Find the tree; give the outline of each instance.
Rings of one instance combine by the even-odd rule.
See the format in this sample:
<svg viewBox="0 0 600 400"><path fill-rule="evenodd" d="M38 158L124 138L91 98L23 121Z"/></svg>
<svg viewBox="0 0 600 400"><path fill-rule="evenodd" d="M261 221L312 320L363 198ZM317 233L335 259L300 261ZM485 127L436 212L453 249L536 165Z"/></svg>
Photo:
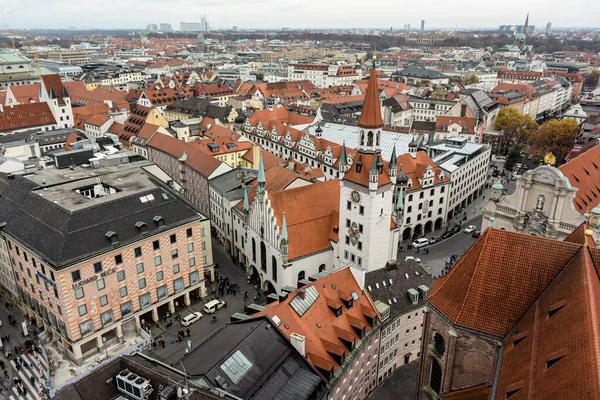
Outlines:
<svg viewBox="0 0 600 400"><path fill-rule="evenodd" d="M497 154L502 155L506 155L513 147L520 147L527 143L529 133L537 128L537 124L528 114L526 115L521 114L517 109L509 107L507 108L503 108L498 114L495 123L495 129L502 131L498 144Z"/></svg>
<svg viewBox="0 0 600 400"><path fill-rule="evenodd" d="M591 73L585 78L583 85L590 88L594 89L598 86L598 82L600 77L600 72L596 71L595 71Z"/></svg>
<svg viewBox="0 0 600 400"><path fill-rule="evenodd" d="M512 171L514 168L517 162L520 158L521 148L519 147L513 147L509 152L507 156L506 160L504 164L504 170L507 171Z"/></svg>
<svg viewBox="0 0 600 400"><path fill-rule="evenodd" d="M540 126L537 130L530 132L528 143L531 147L530 151L531 159L537 162L541 162L546 154L551 153L556 157L556 164L561 165L565 157L571 149L575 141L579 128L578 124L573 119L564 119L560 121L553 119Z"/></svg>
<svg viewBox="0 0 600 400"><path fill-rule="evenodd" d="M465 85L469 85L477 83L480 81L476 74L471 74L464 80Z"/></svg>

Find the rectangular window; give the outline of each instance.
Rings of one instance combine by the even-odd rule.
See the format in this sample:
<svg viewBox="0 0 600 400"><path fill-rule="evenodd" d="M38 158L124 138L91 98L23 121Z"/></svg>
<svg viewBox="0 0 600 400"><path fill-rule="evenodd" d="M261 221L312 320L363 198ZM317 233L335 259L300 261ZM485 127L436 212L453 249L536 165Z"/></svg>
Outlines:
<svg viewBox="0 0 600 400"><path fill-rule="evenodd" d="M138 258L142 256L142 248L140 247L136 247L134 250L134 255L137 259Z"/></svg>
<svg viewBox="0 0 600 400"><path fill-rule="evenodd" d="M104 295L100 297L100 305L102 306L106 306L108 303L108 299L107 295Z"/></svg>
<svg viewBox="0 0 600 400"><path fill-rule="evenodd" d="M202 250L206 250L206 242L202 241L204 242L201 242L201 248ZM243 246L243 243L242 244Z"/></svg>
<svg viewBox="0 0 600 400"><path fill-rule="evenodd" d="M125 316L132 313L133 312L132 303L131 301L127 301L121 305L121 311L122 317L126 317Z"/></svg>
<svg viewBox="0 0 600 400"><path fill-rule="evenodd" d="M102 262L97 262L93 264L94 268L94 272L97 274L102 272Z"/></svg>
<svg viewBox="0 0 600 400"><path fill-rule="evenodd" d="M139 289L144 289L146 286L146 282L145 278L141 278L143 279L139 279L138 283L139 285Z"/></svg>
<svg viewBox="0 0 600 400"><path fill-rule="evenodd" d="M163 271L158 271L156 274L156 278L158 283L159 282L163 280L164 279L164 275Z"/></svg>
<svg viewBox="0 0 600 400"><path fill-rule="evenodd" d="M136 266L136 270L138 274L140 274L144 272L144 264L142 263L137 263Z"/></svg>
<svg viewBox="0 0 600 400"><path fill-rule="evenodd" d="M364 215L364 206L359 206L359 213L360 215Z"/></svg>
<svg viewBox="0 0 600 400"><path fill-rule="evenodd" d="M84 291L83 287L79 287L75 289L75 295L76 299L80 299L84 297Z"/></svg>
<svg viewBox="0 0 600 400"><path fill-rule="evenodd" d="M159 266L162 265L162 258L159 254L157 257L156 255L154 259L155 265L155 266Z"/></svg>
<svg viewBox="0 0 600 400"><path fill-rule="evenodd" d="M194 267L196 263L195 261L195 257L190 257L188 263L189 263L189 267Z"/></svg>
<svg viewBox="0 0 600 400"><path fill-rule="evenodd" d="M140 309L144 309L150 306L151 304L151 298L149 293L145 293L139 297L140 307Z"/></svg>
<svg viewBox="0 0 600 400"><path fill-rule="evenodd" d="M351 201L347 201L347 210L351 210L352 209L352 205Z"/></svg>
<svg viewBox="0 0 600 400"><path fill-rule="evenodd" d="M189 238L193 236L193 233L192 228L187 228L186 231L186 236Z"/></svg>
<svg viewBox="0 0 600 400"><path fill-rule="evenodd" d="M168 289L166 284L157 288L157 297L158 301L159 301L167 297L168 295Z"/></svg>
<svg viewBox="0 0 600 400"><path fill-rule="evenodd" d="M190 285L192 285L199 282L199 272L197 271L193 271L193 272L189 274Z"/></svg>
<svg viewBox="0 0 600 400"><path fill-rule="evenodd" d="M124 286L119 289L120 295L121 298L125 298L128 294L128 291L127 286Z"/></svg>
<svg viewBox="0 0 600 400"><path fill-rule="evenodd" d="M178 249L174 249L170 251L172 252L171 253L172 259L176 259L178 256Z"/></svg>
<svg viewBox="0 0 600 400"><path fill-rule="evenodd" d="M170 243L173 244L177 242L176 235L177 234L171 234L170 237Z"/></svg>
<svg viewBox="0 0 600 400"><path fill-rule="evenodd" d="M105 283L104 279L100 279L96 281L97 285L97 289L99 290L103 290L105 287Z"/></svg>
<svg viewBox="0 0 600 400"><path fill-rule="evenodd" d="M78 307L79 316L82 317L86 315L87 313L87 308L86 304L83 304Z"/></svg>
<svg viewBox="0 0 600 400"><path fill-rule="evenodd" d="M103 327L105 327L113 323L114 321L113 315L113 311L112 310L108 310L108 311L102 313L101 316L101 322Z"/></svg>
<svg viewBox="0 0 600 400"><path fill-rule="evenodd" d="M174 264L173 267L173 274L176 274L180 272L180 268L179 264Z"/></svg>
<svg viewBox="0 0 600 400"><path fill-rule="evenodd" d="M121 270L117 272L118 283L124 280L125 280L125 270Z"/></svg>
<svg viewBox="0 0 600 400"><path fill-rule="evenodd" d="M73 282L77 282L81 280L81 278L80 271L78 270L76 271L74 271L70 274L72 274L72 278Z"/></svg>
<svg viewBox="0 0 600 400"><path fill-rule="evenodd" d="M194 244L192 243L188 243L187 247L188 253L190 253L194 251Z"/></svg>
<svg viewBox="0 0 600 400"><path fill-rule="evenodd" d="M153 250L159 250L160 248L160 244L159 240L155 240L154 242L153 240Z"/></svg>
<svg viewBox="0 0 600 400"><path fill-rule="evenodd" d="M83 337L90 334L94 332L94 329L92 320L91 319L85 321L80 324L80 330L82 337Z"/></svg>
<svg viewBox="0 0 600 400"><path fill-rule="evenodd" d="M346 219L346 227L348 227L348 229L351 225L351 223L349 219Z"/></svg>
<svg viewBox="0 0 600 400"><path fill-rule="evenodd" d="M174 281L174 292L177 293L183 290L184 288L184 282L183 278L179 278Z"/></svg>
<svg viewBox="0 0 600 400"><path fill-rule="evenodd" d="M119 265L123 263L122 255L120 254L119 254L114 257L115 261L115 265Z"/></svg>

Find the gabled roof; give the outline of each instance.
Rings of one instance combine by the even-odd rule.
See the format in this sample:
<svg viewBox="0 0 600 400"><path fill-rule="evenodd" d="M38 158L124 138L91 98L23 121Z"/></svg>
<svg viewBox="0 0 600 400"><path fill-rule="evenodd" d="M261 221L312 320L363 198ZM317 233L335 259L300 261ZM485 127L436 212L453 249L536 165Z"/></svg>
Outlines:
<svg viewBox="0 0 600 400"><path fill-rule="evenodd" d="M288 338L293 332L305 336L305 348L307 360L318 369L319 374L325 371L337 371L340 365L332 355L342 351L346 357L350 352L341 339L359 342L360 337L352 326L351 320L358 321L365 326L365 333L373 329L365 315L364 309L368 310L370 314L375 316L379 315L377 311L372 305L368 293L362 291L349 268L343 268L324 277L289 294L286 300L282 302L271 303L259 315L267 315L272 318L276 315L281 321L280 329ZM327 299L340 299L340 292L356 294L357 300L353 300L353 307L349 309L342 304L342 313L338 318L330 308ZM302 295L301 290L312 293L316 297L305 312L301 315L294 309L294 302L298 302Z"/></svg>
<svg viewBox="0 0 600 400"><path fill-rule="evenodd" d="M352 166L344 175L343 179L363 186L368 187L370 178L370 171L373 164L374 160L377 162L376 157L384 164L380 174L378 174L378 188L391 183L388 173L388 162L381 159L381 153L357 153L354 157ZM359 173L357 163L362 161L362 166Z"/></svg>
<svg viewBox="0 0 600 400"><path fill-rule="evenodd" d="M524 234L493 229L488 229L469 249L447 275L436 280L427 301L456 325L501 338L505 337L577 252L581 245Z"/></svg>
<svg viewBox="0 0 600 400"><path fill-rule="evenodd" d="M477 120L476 118L465 117L445 116L439 116L436 120L436 131L440 132L444 131L444 124L446 127L446 129L452 125L457 124L461 127L460 133L465 133L474 134ZM467 127L467 131L463 131L464 127Z"/></svg>
<svg viewBox="0 0 600 400"><path fill-rule="evenodd" d="M62 94L65 94L64 89L60 76L57 74L51 74L47 75L42 75L41 78L48 96L50 98L55 98L58 100L58 104L64 105L65 103L64 99Z"/></svg>
<svg viewBox="0 0 600 400"><path fill-rule="evenodd" d="M575 209L583 214L600 204L600 146L595 146L572 160L559 167L559 169L569 180L572 186L578 188L574 202Z"/></svg>
<svg viewBox="0 0 600 400"><path fill-rule="evenodd" d="M259 122L262 122L263 129L271 129L272 125L278 122L282 122L288 125L295 125L308 124L312 122L313 118L291 112L284 108L279 107L272 110L266 109L258 111L251 115L248 120L252 126L257 126Z"/></svg>
<svg viewBox="0 0 600 400"><path fill-rule="evenodd" d="M41 103L18 104L11 107L4 107L3 112L0 112L0 132L8 132L21 129L47 125L56 124L55 119L46 101Z"/></svg>
<svg viewBox="0 0 600 400"><path fill-rule="evenodd" d="M339 210L340 180L329 180L297 188L267 193L278 225L282 227L283 215L285 211L289 239L288 256L291 260L332 248L330 240L333 233L332 221L337 219ZM337 226L337 220L334 225Z"/></svg>

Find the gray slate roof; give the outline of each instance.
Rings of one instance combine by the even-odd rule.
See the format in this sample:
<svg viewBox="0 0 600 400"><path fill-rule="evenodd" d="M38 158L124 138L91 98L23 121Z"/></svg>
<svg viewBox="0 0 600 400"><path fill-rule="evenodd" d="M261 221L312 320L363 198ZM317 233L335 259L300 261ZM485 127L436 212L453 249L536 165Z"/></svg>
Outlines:
<svg viewBox="0 0 600 400"><path fill-rule="evenodd" d="M59 269L92 255L108 251L159 232L203 217L186 201L178 197L167 187L153 180L141 167L151 163L145 161L133 164L127 164L91 170L77 167L73 171L55 170L42 170L39 175L16 177L0 199L0 222L7 222L3 231L35 252L47 263ZM73 191L73 187L82 187L95 184L97 178L115 188L119 191L109 196L91 199ZM118 243L112 245L106 236L108 230L118 233ZM141 234L135 225L139 220L147 224L147 233ZM160 227L152 220L156 215L164 218L165 225ZM151 194L155 199L143 203L140 198ZM46 183L41 183L42 176Z"/></svg>
<svg viewBox="0 0 600 400"><path fill-rule="evenodd" d="M424 285L431 289L434 280L419 264L413 261L397 261L397 269L384 268L373 271L367 273L365 279L365 287L369 292L374 301L378 300L390 306L390 321L396 317L424 305L425 301L420 298L417 304L413 305L408 296L407 291L412 288L416 290L420 285ZM385 287L382 281L386 281ZM389 282L390 278L392 281L391 285Z"/></svg>
<svg viewBox="0 0 600 400"><path fill-rule="evenodd" d="M393 73L392 75L415 77L423 79L443 79L449 77L436 71L416 66L408 66L402 70Z"/></svg>

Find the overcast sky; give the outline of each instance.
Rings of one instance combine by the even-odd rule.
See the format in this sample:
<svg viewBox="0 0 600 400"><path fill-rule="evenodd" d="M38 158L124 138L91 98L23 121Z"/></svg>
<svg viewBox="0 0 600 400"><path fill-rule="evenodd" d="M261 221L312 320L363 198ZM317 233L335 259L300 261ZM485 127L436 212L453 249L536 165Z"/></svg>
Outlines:
<svg viewBox="0 0 600 400"><path fill-rule="evenodd" d="M199 22L202 15L206 15L212 28L230 28L235 25L241 28L353 28L402 29L404 25L419 26L422 19L426 20L426 27L462 27L466 28L493 27L503 24L522 24L528 11L530 14L530 24L541 28L551 21L554 27L575 26L600 27L600 0L437 0L415 1L382 0L372 1L342 0L129 0L3 0L0 10L0 29L13 28L65 28L72 26L80 29L95 28L106 29L119 28L134 29L145 28L148 23L171 23L174 29L179 29L179 22Z"/></svg>

